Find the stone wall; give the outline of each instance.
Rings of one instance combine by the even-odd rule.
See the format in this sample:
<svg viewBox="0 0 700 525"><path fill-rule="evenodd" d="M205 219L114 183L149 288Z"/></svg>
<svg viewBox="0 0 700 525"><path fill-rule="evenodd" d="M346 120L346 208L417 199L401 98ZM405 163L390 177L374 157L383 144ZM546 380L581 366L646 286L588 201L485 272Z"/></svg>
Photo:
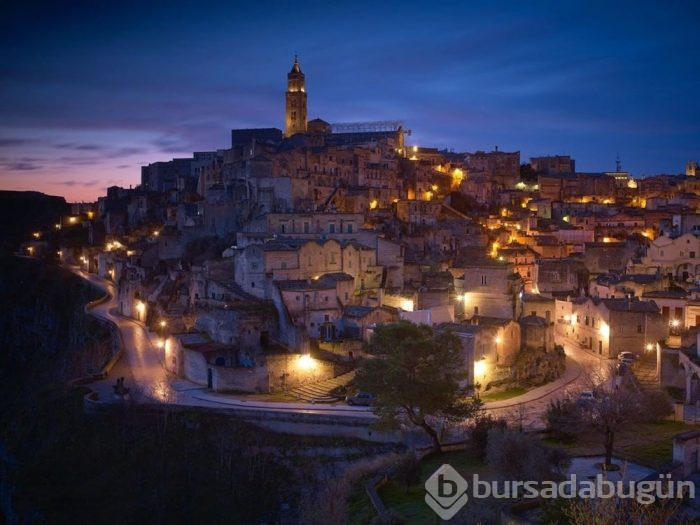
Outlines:
<svg viewBox="0 0 700 525"><path fill-rule="evenodd" d="M335 365L331 362L313 358L305 354L279 354L281 355L268 356L265 361L269 382L269 391L271 392L284 390L297 387L303 384L312 383L335 377Z"/></svg>

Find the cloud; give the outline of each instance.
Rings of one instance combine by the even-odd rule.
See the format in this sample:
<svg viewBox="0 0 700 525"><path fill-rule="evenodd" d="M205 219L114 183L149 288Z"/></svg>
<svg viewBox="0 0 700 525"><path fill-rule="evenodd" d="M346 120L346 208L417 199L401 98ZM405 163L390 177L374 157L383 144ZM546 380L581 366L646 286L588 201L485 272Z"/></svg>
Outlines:
<svg viewBox="0 0 700 525"><path fill-rule="evenodd" d="M135 147L122 147L111 151L104 156L110 158L117 158L130 156L141 153L145 153L147 150L143 148Z"/></svg>
<svg viewBox="0 0 700 525"><path fill-rule="evenodd" d="M25 145L33 143L35 141L31 139L21 138L0 138L0 148L6 148Z"/></svg>
<svg viewBox="0 0 700 525"><path fill-rule="evenodd" d="M19 160L5 160L0 162L0 166L5 170L10 171L33 171L41 169L45 167L35 162L39 159L21 159Z"/></svg>
<svg viewBox="0 0 700 525"><path fill-rule="evenodd" d="M83 144L77 143L61 143L56 145L53 147L60 149L70 149L78 151L97 151L105 149L106 147L95 144L91 144L87 143Z"/></svg>
<svg viewBox="0 0 700 525"><path fill-rule="evenodd" d="M94 179L87 181L81 181L71 180L55 182L54 184L60 185L68 187L74 187L78 186L83 187L92 187L98 184L100 180Z"/></svg>

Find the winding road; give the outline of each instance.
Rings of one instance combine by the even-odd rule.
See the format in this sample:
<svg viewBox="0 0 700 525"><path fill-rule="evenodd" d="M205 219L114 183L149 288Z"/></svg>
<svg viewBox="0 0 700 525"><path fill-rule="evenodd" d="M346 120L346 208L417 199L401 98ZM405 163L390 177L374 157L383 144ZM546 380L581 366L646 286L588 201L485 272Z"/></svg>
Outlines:
<svg viewBox="0 0 700 525"><path fill-rule="evenodd" d="M114 284L75 267L65 267L107 294L107 299L86 308L91 315L109 322L116 326L122 340L123 354L110 373L108 378L94 382L90 385L102 402L116 401L113 387L117 377L123 377L133 399L137 402L213 408L231 408L286 413L290 412L321 415L331 418L374 418L369 408L340 405L320 405L305 403L271 402L256 400L246 400L244 396L235 396L211 393L206 387L170 375L163 366L161 353L156 344L157 336L149 332L144 324L117 314L117 296ZM526 429L537 429L542 427L544 413L549 402L553 399L569 395L590 387L591 374L605 374L608 367L607 362L592 354L585 351L566 341L564 345L567 358L566 372L558 380L508 400L486 403L484 407L495 415L519 422Z"/></svg>

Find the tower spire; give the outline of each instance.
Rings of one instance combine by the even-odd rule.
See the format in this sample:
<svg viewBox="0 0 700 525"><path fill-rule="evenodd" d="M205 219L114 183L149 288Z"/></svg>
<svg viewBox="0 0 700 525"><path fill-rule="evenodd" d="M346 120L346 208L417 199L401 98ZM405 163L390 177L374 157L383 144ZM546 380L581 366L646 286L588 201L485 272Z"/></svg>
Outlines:
<svg viewBox="0 0 700 525"><path fill-rule="evenodd" d="M305 77L301 69L298 59L298 55L295 51L293 65L288 75L288 84L285 96L285 136L290 136L299 133L305 133L307 129L307 95L305 91Z"/></svg>

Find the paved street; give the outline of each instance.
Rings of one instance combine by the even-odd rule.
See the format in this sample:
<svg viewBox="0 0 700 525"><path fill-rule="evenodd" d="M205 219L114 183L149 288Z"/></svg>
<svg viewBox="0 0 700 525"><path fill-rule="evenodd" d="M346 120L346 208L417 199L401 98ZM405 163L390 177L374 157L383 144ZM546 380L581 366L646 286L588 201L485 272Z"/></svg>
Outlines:
<svg viewBox="0 0 700 525"><path fill-rule="evenodd" d="M140 402L154 402L190 406L239 408L277 412L292 412L325 415L332 417L367 417L372 415L367 407L351 407L343 405L321 405L306 403L269 402L257 400L248 400L244 397L212 393L205 388L189 381L172 377L166 371L162 364L160 352L155 343L158 336L149 332L142 323L120 316L116 312L117 304L114 284L75 268L70 268L74 273L87 280L110 295L110 299L99 304L90 310L91 314L110 321L118 327L123 342L124 354L107 379L96 382L91 385L103 401L114 399L113 386L117 377L125 377L125 383L134 399ZM556 381L534 389L521 396L502 401L486 403L486 409L497 415L522 424L525 429L535 430L543 427L543 415L550 401L589 388L591 375L605 374L609 363L578 347L567 340L564 344L567 357L567 365L564 375Z"/></svg>
<svg viewBox="0 0 700 525"><path fill-rule="evenodd" d="M228 407L279 412L293 412L313 414L323 414L336 417L367 417L372 415L366 407L356 407L302 403L251 401L234 396L211 393L204 387L188 381L171 377L162 365L160 354L154 343L156 338L147 331L143 324L116 314L117 303L114 285L93 275L74 268L69 269L109 294L111 298L90 310L91 314L110 321L118 327L123 342L124 354L107 379L90 384L91 388L99 394L101 400L114 400L113 387L117 377L125 377L125 386L130 389L130 393L136 401L216 408Z"/></svg>
<svg viewBox="0 0 700 525"><path fill-rule="evenodd" d="M551 383L530 390L526 394L502 401L486 403L486 408L496 416L506 418L523 426L527 430L538 430L544 427L543 417L548 405L552 400L569 396L575 396L582 390L593 388L593 383L609 379L609 368L613 362L609 360L602 360L597 356L580 348L574 343L567 339L561 339L556 341L563 346L567 357L566 362L566 369L562 377Z"/></svg>

